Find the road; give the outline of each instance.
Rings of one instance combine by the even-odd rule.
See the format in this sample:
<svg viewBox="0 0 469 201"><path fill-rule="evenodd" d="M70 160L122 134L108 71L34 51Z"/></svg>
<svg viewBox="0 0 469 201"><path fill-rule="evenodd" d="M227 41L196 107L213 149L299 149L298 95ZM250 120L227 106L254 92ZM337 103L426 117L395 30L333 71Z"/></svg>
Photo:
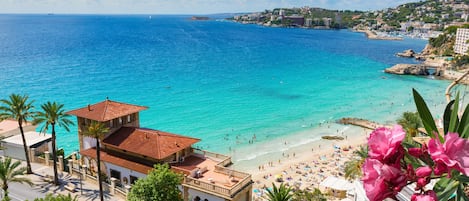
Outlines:
<svg viewBox="0 0 469 201"><path fill-rule="evenodd" d="M34 201L35 198L41 198L45 197L48 188L44 188L39 185L31 186L24 184L14 183L10 183L9 186L8 193L9 191L9 196L12 200L13 201L23 201L25 200Z"/></svg>

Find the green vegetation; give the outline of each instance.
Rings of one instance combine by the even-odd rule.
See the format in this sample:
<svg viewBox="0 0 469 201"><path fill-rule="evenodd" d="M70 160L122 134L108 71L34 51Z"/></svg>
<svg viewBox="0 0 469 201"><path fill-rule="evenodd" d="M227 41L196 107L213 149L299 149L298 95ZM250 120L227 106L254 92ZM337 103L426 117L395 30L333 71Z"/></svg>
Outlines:
<svg viewBox="0 0 469 201"><path fill-rule="evenodd" d="M68 119L71 116L67 114L66 115L63 109L64 104L59 104L55 102L51 103L52 102L48 102L40 106L43 111L37 112L35 123L43 123L44 127L41 130L45 133L51 125L52 129L52 152L54 175L54 183L56 186L59 185L58 178L57 161L57 157L56 138L55 125L62 127L67 131L69 131L68 126L74 124L72 121Z"/></svg>
<svg viewBox="0 0 469 201"><path fill-rule="evenodd" d="M360 148L354 152L355 157L352 159L346 162L345 165L344 169L345 173L344 177L349 180L354 180L358 178L362 177L362 166L365 160L368 156L368 147L366 146L360 146Z"/></svg>
<svg viewBox="0 0 469 201"><path fill-rule="evenodd" d="M0 172L1 188L3 189L4 193L4 197L1 201L6 201L11 199L8 196L8 188L9 188L8 184L12 182L20 183L24 183L28 184L32 186L33 184L30 180L29 178L22 177L24 176L26 172L26 168L24 167L19 167L21 163L22 162L18 161L12 163L12 159L8 157L4 158L6 159L0 159Z"/></svg>
<svg viewBox="0 0 469 201"><path fill-rule="evenodd" d="M161 165L157 163L154 167L145 178L137 180L133 186L128 196L128 200L131 201L149 200L158 201L182 201L181 193L178 188L178 185L182 182L183 176L170 170L168 164Z"/></svg>
<svg viewBox="0 0 469 201"><path fill-rule="evenodd" d="M45 198L37 198L33 201L78 201L78 200L77 196L73 197L69 194L66 196L67 195L62 195L60 194L55 196L52 194L47 194Z"/></svg>
<svg viewBox="0 0 469 201"><path fill-rule="evenodd" d="M292 196L291 201L327 201L327 199L326 197L319 189L315 188L312 192L307 190L298 190L293 193L293 198Z"/></svg>
<svg viewBox="0 0 469 201"><path fill-rule="evenodd" d="M105 125L101 123L93 120L87 129L84 133L85 136L91 137L96 139L96 148L97 164L97 168L98 172L97 173L97 178L99 186L100 198L101 201L104 201L103 190L102 184L103 178L101 174L101 169L100 148L100 141L109 130Z"/></svg>
<svg viewBox="0 0 469 201"><path fill-rule="evenodd" d="M0 108L0 121L6 119L13 119L17 121L19 126L20 131L22 138L25 157L27 165L26 172L28 174L33 174L31 167L29 155L27 149L26 139L25 138L23 128L23 123L27 123L28 120L34 117L35 112L32 111L34 107L32 106L33 101L29 101L29 97L27 95L11 94L8 99L4 99L0 100L3 105Z"/></svg>
<svg viewBox="0 0 469 201"><path fill-rule="evenodd" d="M291 194L292 190L290 187L286 187L282 182L278 188L277 187L275 184L272 184L272 189L273 190L267 189L267 196L269 201L288 201L294 196Z"/></svg>
<svg viewBox="0 0 469 201"><path fill-rule="evenodd" d="M461 66L468 65L469 63L469 55L462 55L464 56L459 56L455 57L453 61L454 61L456 66Z"/></svg>
<svg viewBox="0 0 469 201"><path fill-rule="evenodd" d="M401 117L397 120L397 123L403 127L407 134L410 134L410 137L414 137L419 133L418 128L423 127L420 117L418 113L419 112L404 112Z"/></svg>

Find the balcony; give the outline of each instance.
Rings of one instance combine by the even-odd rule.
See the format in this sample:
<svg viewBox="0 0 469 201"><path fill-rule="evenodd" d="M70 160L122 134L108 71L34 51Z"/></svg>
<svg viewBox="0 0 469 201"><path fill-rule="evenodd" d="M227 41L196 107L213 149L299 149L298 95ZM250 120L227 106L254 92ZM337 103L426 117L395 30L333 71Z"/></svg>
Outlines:
<svg viewBox="0 0 469 201"><path fill-rule="evenodd" d="M229 166L231 163L231 157L198 149L194 149L193 154L185 158L183 162L172 164L171 168L174 170L185 174L183 185L196 190L203 191L225 197L227 199L233 198L236 194L252 183L251 175L249 174L230 169Z"/></svg>

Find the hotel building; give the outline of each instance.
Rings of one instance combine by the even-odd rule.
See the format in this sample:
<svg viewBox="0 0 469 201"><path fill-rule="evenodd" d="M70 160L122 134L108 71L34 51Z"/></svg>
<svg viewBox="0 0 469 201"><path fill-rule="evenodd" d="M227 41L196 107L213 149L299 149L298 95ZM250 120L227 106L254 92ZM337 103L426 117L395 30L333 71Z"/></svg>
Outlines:
<svg viewBox="0 0 469 201"><path fill-rule="evenodd" d="M469 54L468 53L469 47L468 39L469 41L469 29L467 28L458 28L456 34L456 40L454 46L454 52L458 54L465 55Z"/></svg>
<svg viewBox="0 0 469 201"><path fill-rule="evenodd" d="M229 156L209 152L192 147L199 139L141 127L139 121L139 112L148 108L141 106L134 105L108 100L77 109L66 113L77 116L80 152L83 162L95 175L97 171L96 158L96 139L82 135L93 121L101 122L109 128L109 132L102 137L101 144L101 171L122 186L133 184L136 180L145 176L152 169L154 164L163 163L168 163L173 171L183 174L184 178L180 187L184 201L251 201L252 181L250 174L234 170L229 167L232 163Z"/></svg>

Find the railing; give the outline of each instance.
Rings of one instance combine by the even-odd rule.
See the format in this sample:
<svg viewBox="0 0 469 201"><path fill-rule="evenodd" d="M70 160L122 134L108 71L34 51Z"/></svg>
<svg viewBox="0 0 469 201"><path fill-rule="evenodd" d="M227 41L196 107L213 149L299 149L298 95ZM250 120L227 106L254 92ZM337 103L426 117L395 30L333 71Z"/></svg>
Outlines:
<svg viewBox="0 0 469 201"><path fill-rule="evenodd" d="M184 183L185 185L194 186L202 189L229 197L231 197L231 189L217 185L194 178L187 176L184 179Z"/></svg>
<svg viewBox="0 0 469 201"><path fill-rule="evenodd" d="M193 153L197 155L203 155L204 157L208 157L222 160L215 165L214 172L227 175L231 177L240 178L240 180L234 186L228 187L218 185L203 181L189 176L185 176L184 180L184 184L197 187L208 191L213 192L229 197L231 197L238 192L247 185L253 182L252 181L251 175L246 173L226 168L231 162L231 157L224 155L210 152L203 150L198 149L194 149Z"/></svg>

